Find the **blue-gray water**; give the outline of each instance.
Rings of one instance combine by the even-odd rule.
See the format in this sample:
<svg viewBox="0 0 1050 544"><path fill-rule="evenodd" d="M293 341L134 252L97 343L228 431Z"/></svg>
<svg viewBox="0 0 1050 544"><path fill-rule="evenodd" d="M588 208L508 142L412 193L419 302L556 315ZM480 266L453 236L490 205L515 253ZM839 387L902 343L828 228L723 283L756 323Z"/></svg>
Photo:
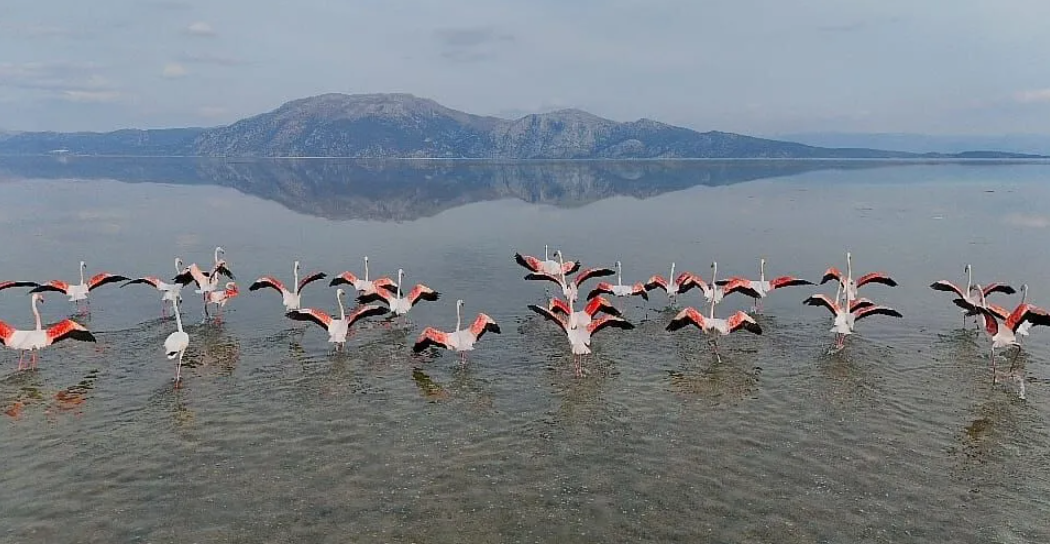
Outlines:
<svg viewBox="0 0 1050 544"><path fill-rule="evenodd" d="M1028 391L1023 402L1013 381L992 386L984 333L966 332L949 295L928 289L936 278L964 282L963 265L972 263L976 280L1030 285L1029 301L1049 305L1050 164L759 162L521 163L0 159L1 279L77 279L78 260L92 272L171 276L173 256L207 265L220 244L242 289L221 326L200 324L200 300L189 295L182 306L192 339L183 388L174 391L161 344L175 323L160 317L159 293L142 286L106 286L92 293L92 315L83 322L99 337L97 345L67 342L43 351L38 371L15 373L16 351L0 351L0 409L19 408L0 418L0 542L1048 542L1050 502L1050 330L1034 329L1019 360ZM637 329L598 333L585 378L575 378L565 337L525 308L543 298L544 284L524 282L513 252L541 254L546 243L591 266L623 261L625 282L685 270L754 275L763 256L769 275L793 274L816 280L852 250L856 273L883 269L901 285L863 287L862 293L905 314L860 321L844 352L828 357L830 315L800 303L808 294L834 289L801 287L776 291L765 300L762 337L739 333L722 340L720 363L694 328L667 334L666 296L654 290L649 301L617 299ZM308 270L361 272L368 254L373 275L406 271L406 283L422 282L443 293L440 301L417 305L405 326L368 323L348 342L346 354L332 355L323 330L288 321L274 292L247 292L247 284L264 273L288 280L295 258ZM459 297L469 317L482 310L498 320L504 333L485 336L462 368L455 354L413 357L409 346L424 325L452 328ZM0 291L0 318L21 328L33 325L25 289ZM305 305L335 310L334 289L323 282L304 291ZM70 315L70 302L52 292L41 309L48 322ZM750 300L728 298L718 313L748 307ZM997 303L1013 308L1019 297L999 295ZM694 291L681 302L700 304Z"/></svg>

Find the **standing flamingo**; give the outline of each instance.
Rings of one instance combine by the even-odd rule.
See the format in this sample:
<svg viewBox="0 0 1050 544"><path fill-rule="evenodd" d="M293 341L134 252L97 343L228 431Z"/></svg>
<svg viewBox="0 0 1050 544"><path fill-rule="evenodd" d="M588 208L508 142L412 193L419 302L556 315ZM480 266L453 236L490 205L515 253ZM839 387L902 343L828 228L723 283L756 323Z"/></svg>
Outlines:
<svg viewBox="0 0 1050 544"><path fill-rule="evenodd" d="M345 271L332 279L328 285L335 286L349 284L362 295L371 295L376 293L379 288L384 287L391 291L395 287L391 279L385 276L372 280L369 279L369 260L368 256L364 256L364 278L360 279L350 271Z"/></svg>
<svg viewBox="0 0 1050 544"><path fill-rule="evenodd" d="M236 279L224 260L217 260L211 269L207 272L203 271L195 262L173 278L173 281L184 286L192 282L196 284L198 288L194 292L202 295L202 301L207 305L208 294L217 290L219 285L219 274L223 275L232 280ZM220 251L223 248L216 248L216 259Z"/></svg>
<svg viewBox="0 0 1050 544"><path fill-rule="evenodd" d="M568 275L578 271L581 265L579 261L573 261L565 262L561 260L561 250L555 251L554 256L560 260L552 260L548 255L548 247L545 243L544 248L544 258L542 261L535 257L515 253L515 261L522 266L534 273L544 274L556 277L563 274Z"/></svg>
<svg viewBox="0 0 1050 544"><path fill-rule="evenodd" d="M616 297L641 296L643 299L648 300L648 295L646 287L642 282L637 282L631 285L624 285L622 282L622 266L620 261L616 261L616 269L617 281L615 285L610 282L599 282L595 288L587 296L588 301L601 293L605 293L610 294Z"/></svg>
<svg viewBox="0 0 1050 544"><path fill-rule="evenodd" d="M17 330L0 320L0 343L11 349L20 350L20 354L17 370L21 371L31 368L36 368L38 357L36 352L57 342L67 339L92 342L96 341L94 336L83 326L70 319L66 319L43 330L38 304L43 303L44 299L42 293L33 293L31 299L31 305L35 320L35 328L31 330ZM26 352L31 353L30 362L23 364L23 359Z"/></svg>
<svg viewBox="0 0 1050 544"><path fill-rule="evenodd" d="M360 306L348 316L346 315L343 300L346 292L340 287L336 292L336 296L339 309L339 319L334 319L324 311L310 308L290 311L285 314L288 318L299 321L310 321L315 323L326 330L329 335L328 343L336 343L336 349L341 351L347 339L348 334L353 324L365 317L387 313L388 309L375 305L368 305Z"/></svg>
<svg viewBox="0 0 1050 544"><path fill-rule="evenodd" d="M668 296L669 302L674 303L678 294L682 294L690 288L691 281L697 276L689 272L684 272L675 278L675 263L671 262L670 273L667 279L659 275L652 276L645 284L646 290L652 290L656 288L664 290Z"/></svg>
<svg viewBox="0 0 1050 544"><path fill-rule="evenodd" d="M299 309L301 305L301 290L310 283L325 278L326 274L320 271L312 273L301 280L299 279L300 261L296 260L293 265L293 291L289 291L281 281L271 276L262 276L249 286L249 291L255 291L259 289L268 287L274 289L282 295L282 301L286 312Z"/></svg>
<svg viewBox="0 0 1050 544"><path fill-rule="evenodd" d="M592 336L604 328L611 327L623 329L634 329L633 325L620 317L610 316L604 316L592 321L587 326L574 327L570 326L568 317L559 316L549 309L534 305L528 305L529 309L554 322L566 333L574 358L575 373L577 377L582 376L582 357L591 353L590 345ZM570 316L574 313L572 309L572 301L570 301Z"/></svg>
<svg viewBox="0 0 1050 544"><path fill-rule="evenodd" d="M456 325L453 332L444 332L431 327L425 327L412 348L415 353L420 353L432 345L459 353L462 361L465 357L465 352L474 350L474 345L482 336L485 332L490 331L497 334L501 333L500 327L491 317L484 313L479 313L469 328L461 329L461 309L464 304L463 300L456 300Z"/></svg>
<svg viewBox="0 0 1050 544"><path fill-rule="evenodd" d="M840 297L845 289L840 285L833 300L822 294L813 295L804 300L803 304L814 306L823 306L831 312L834 318L833 326L830 331L836 333L836 343L834 349L839 350L843 348L846 336L853 334L855 321L871 315L887 315L900 318L904 317L897 310L884 306L878 306L866 298L852 299L847 293L845 302L840 303Z"/></svg>
<svg viewBox="0 0 1050 544"><path fill-rule="evenodd" d="M146 276L139 278L130 280L121 285L121 288L134 284L149 284L162 293L161 303L162 307L162 316L166 316L167 308L167 302L181 299L181 290L183 285L177 282L167 283L154 276ZM177 274L183 270L183 261L177 257L174 260L175 269Z"/></svg>
<svg viewBox="0 0 1050 544"><path fill-rule="evenodd" d="M422 284L416 284L407 296L402 296L402 285L404 274L403 269L398 269L396 290L392 293L385 289L377 290L373 295L360 295L357 300L361 303L366 303L378 299L383 300L395 316L403 316L409 312L413 306L421 300L436 301L441 297L439 293Z"/></svg>
<svg viewBox="0 0 1050 544"><path fill-rule="evenodd" d="M174 379L175 386L178 387L181 381L181 369L184 353L189 344L189 336L184 330L180 312L178 306L178 298L171 298L172 308L176 321L177 330L169 335L165 340L164 345L164 349L166 356L169 360L177 358L177 362L176 371Z"/></svg>
<svg viewBox="0 0 1050 544"><path fill-rule="evenodd" d="M38 287L40 283L28 281L2 281L0 284L0 291L2 291L10 288L25 287Z"/></svg>
<svg viewBox="0 0 1050 544"><path fill-rule="evenodd" d="M90 309L89 292L101 286L111 283L129 280L126 277L106 272L99 273L85 281L85 275L86 265L84 261L80 261L80 284L71 284L58 280L52 280L33 289L29 293L39 293L47 291L54 291L63 293L69 297L69 301L73 302L79 310L81 301L85 301L88 310Z"/></svg>
<svg viewBox="0 0 1050 544"><path fill-rule="evenodd" d="M993 376L993 383L997 382L995 349L1016 346L1019 354L1021 347L1016 334L1022 323L1029 322L1034 326L1050 326L1050 314L1046 310L1030 304L1022 302L1014 309L1004 321L1005 327L1000 327L998 323L999 317L993 312L984 307L983 291L979 285L974 285L973 289L977 291L982 304L978 306L984 319L985 330L991 341L990 354ZM1014 360L1018 356L1015 352Z"/></svg>
<svg viewBox="0 0 1050 544"><path fill-rule="evenodd" d="M607 268L588 268L580 270L573 279L569 280L565 272L564 262L560 253L561 252L557 252L559 261L563 266L562 270L557 274L553 275L544 273L531 273L526 275L523 279L530 280L544 280L556 283L561 289L565 299L574 302L578 299L580 286L586 281L592 278L608 276L615 274L614 270Z"/></svg>
<svg viewBox="0 0 1050 544"><path fill-rule="evenodd" d="M897 286L896 281L891 278L884 272L872 272L864 275L854 280L852 274L852 263L851 252L846 252L847 266L847 273L844 277L838 269L834 266L827 269L822 279L821 284L834 280L838 281L845 291L847 300L853 300L857 299L857 290L862 286L868 283L879 283L893 287Z"/></svg>
<svg viewBox="0 0 1050 544"><path fill-rule="evenodd" d="M736 290L754 299L753 312L761 312L761 300L767 296L771 291L784 287L806 285L815 285L811 281L791 276L783 276L775 278L771 280L766 280L765 275L765 269L766 259L760 258L760 275L758 280L749 280L745 278L735 277L724 280L720 280L718 284L723 287L732 280L743 279L744 283L740 285L747 288Z"/></svg>
<svg viewBox="0 0 1050 544"><path fill-rule="evenodd" d="M206 299L204 310L205 318L208 318L208 304L215 304L217 307L218 317L222 318L222 311L228 301L238 296L240 291L234 282L226 282L224 290L215 290L205 293Z"/></svg>
<svg viewBox="0 0 1050 544"><path fill-rule="evenodd" d="M972 291L973 282L972 275L972 265L966 264L963 271L967 274L967 282L965 290L960 288L948 280L938 280L930 285L931 289L955 293L964 304L956 303L962 308L963 320L963 327L966 328L966 318L972 316L977 319L981 314L977 306L980 304L979 298L974 295ZM1016 291L1011 286L997 283L992 283L985 286L982 290L984 296L996 292L1013 295ZM1007 315L1000 315L1000 319L1005 319Z"/></svg>

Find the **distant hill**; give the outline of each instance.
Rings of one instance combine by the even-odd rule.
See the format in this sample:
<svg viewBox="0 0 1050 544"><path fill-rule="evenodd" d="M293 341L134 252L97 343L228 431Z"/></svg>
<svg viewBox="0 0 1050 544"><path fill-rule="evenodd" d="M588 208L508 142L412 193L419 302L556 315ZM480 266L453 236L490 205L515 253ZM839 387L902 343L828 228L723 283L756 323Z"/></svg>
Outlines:
<svg viewBox="0 0 1050 544"><path fill-rule="evenodd" d="M444 158L531 159L803 158L811 159L962 158L956 155L930 155L865 148L829 148L714 131L700 132L647 119L620 123L578 110L565 110L527 116L512 120L467 114L409 94L327 94L288 102L274 110L221 127L150 130L122 130L106 133L22 132L0 138L0 155L33 155L55 153L85 155L240 157ZM981 158L1036 158L1031 155L981 151Z"/></svg>
<svg viewBox="0 0 1050 544"><path fill-rule="evenodd" d="M815 132L811 133L792 133L778 134L773 137L815 146L836 147L864 147L918 153L959 153L971 150L998 150L1002 152L1043 155L1050 154L1050 134L1013 134L984 136L980 135L935 135L900 133L855 133L833 132Z"/></svg>

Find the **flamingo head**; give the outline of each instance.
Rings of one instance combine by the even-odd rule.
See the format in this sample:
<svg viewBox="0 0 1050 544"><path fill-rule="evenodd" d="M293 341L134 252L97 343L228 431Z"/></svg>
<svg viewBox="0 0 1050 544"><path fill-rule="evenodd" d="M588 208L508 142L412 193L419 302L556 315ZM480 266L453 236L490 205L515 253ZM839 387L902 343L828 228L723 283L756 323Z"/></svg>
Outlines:
<svg viewBox="0 0 1050 544"><path fill-rule="evenodd" d="M239 289L235 282L226 282L225 288L226 294L228 298L232 298L239 295Z"/></svg>
<svg viewBox="0 0 1050 544"><path fill-rule="evenodd" d="M84 261L80 261L80 263L79 264L81 269L86 269L86 264Z"/></svg>
<svg viewBox="0 0 1050 544"><path fill-rule="evenodd" d="M336 291L337 298L341 298L345 296L345 290L341 288L338 288Z"/></svg>
<svg viewBox="0 0 1050 544"><path fill-rule="evenodd" d="M971 266L970 264L966 264L964 267L964 273L969 273L971 270Z"/></svg>
<svg viewBox="0 0 1050 544"><path fill-rule="evenodd" d="M295 261L293 266L296 271L299 271L300 269L300 261L297 260Z"/></svg>
<svg viewBox="0 0 1050 544"><path fill-rule="evenodd" d="M459 308L463 306L464 305L464 301L461 299L460 299L456 301L457 308Z"/></svg>
<svg viewBox="0 0 1050 544"><path fill-rule="evenodd" d="M178 269L182 269L184 264L182 259L178 257L177 256L174 260L175 268Z"/></svg>
<svg viewBox="0 0 1050 544"><path fill-rule="evenodd" d="M621 266L621 261L617 260L615 263L617 268L620 268Z"/></svg>
<svg viewBox="0 0 1050 544"><path fill-rule="evenodd" d="M35 303L43 303L44 301L44 297L43 293L33 293L32 296L32 302Z"/></svg>

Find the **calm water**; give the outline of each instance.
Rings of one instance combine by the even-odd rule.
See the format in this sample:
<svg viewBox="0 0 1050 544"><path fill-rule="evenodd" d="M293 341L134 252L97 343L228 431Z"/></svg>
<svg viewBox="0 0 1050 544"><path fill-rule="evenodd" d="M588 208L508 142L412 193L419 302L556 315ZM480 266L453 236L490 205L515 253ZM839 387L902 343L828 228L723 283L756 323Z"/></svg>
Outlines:
<svg viewBox="0 0 1050 544"><path fill-rule="evenodd" d="M206 264L220 244L244 291L228 306L225 323L200 325L200 301L190 295L182 306L192 340L183 389L175 390L160 346L175 324L160 317L159 294L143 286L105 287L92 293L93 314L83 322L97 334L99 344L63 343L43 352L38 371L15 373L16 352L0 351L0 409L22 407L0 417L0 542L1045 542L1050 541L1050 331L1035 329L1020 359L1028 400L1018 400L1016 383L991 384L985 337L965 330L949 296L927 288L937 278L964 282L963 265L972 262L977 281L1028 282L1031 301L1050 305L1050 253L1043 250L1050 227L1050 164L919 164L802 162L558 163L356 162L0 159L1 279L75 279L81 258L94 271L171 276L173 256ZM793 274L815 279L852 250L856 271L886 270L902 285L865 287L863 294L900 310L906 317L862 320L844 352L828 356L830 315L799 303L816 288L787 288L766 298L760 338L742 333L724 339L719 362L695 329L666 334L666 296L654 291L649 301L617 299L637 329L599 333L585 378L574 378L567 344L559 331L524 308L543 299L544 285L522 281L513 252L541 254L546 242L591 266L623 261L625 282L667 273L670 264L708 276L714 259L721 274L755 274L762 255L771 275ZM441 301L417 305L405 326L372 320L351 339L345 354L332 354L324 331L288 321L273 291L249 293L246 285L263 273L289 279L294 258L308 270L361 272L368 254L373 275L406 270L406 283L422 282L443 293ZM504 334L486 336L462 368L454 353L413 357L409 346L423 326L453 327L457 297L466 300L465 313L489 312ZM24 328L33 323L24 290L0 292L0 317ZM324 281L305 290L305 305L334 310L334 291ZM42 308L48 322L70 315L70 302L51 293ZM748 307L749 299L728 298L718 313ZM1012 309L1019 297L998 297Z"/></svg>

